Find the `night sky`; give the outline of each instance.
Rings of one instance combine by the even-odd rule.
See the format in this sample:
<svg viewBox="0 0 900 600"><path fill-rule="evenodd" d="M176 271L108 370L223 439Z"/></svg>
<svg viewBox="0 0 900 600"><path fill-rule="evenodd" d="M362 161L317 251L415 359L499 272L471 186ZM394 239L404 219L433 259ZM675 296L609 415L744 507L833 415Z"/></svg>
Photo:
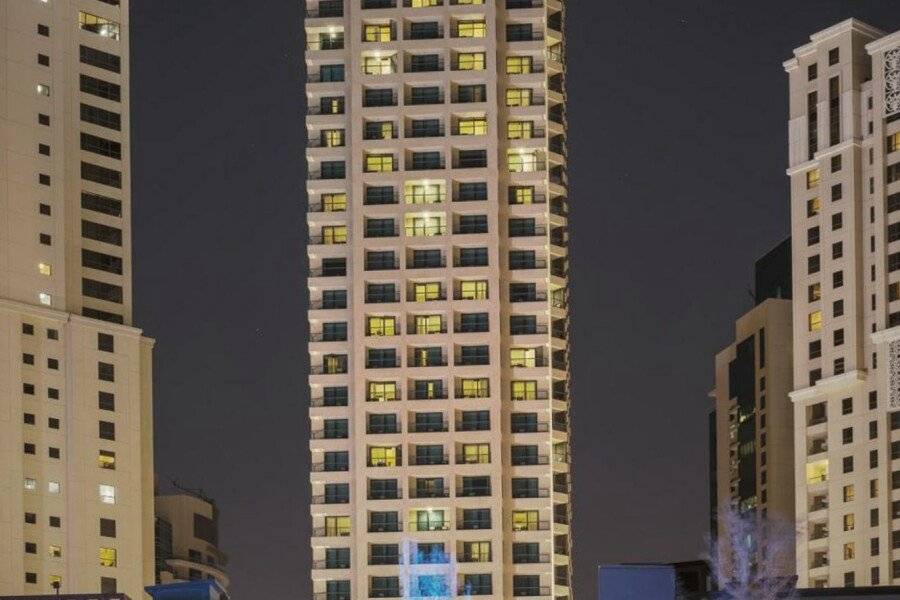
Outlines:
<svg viewBox="0 0 900 600"><path fill-rule="evenodd" d="M730 341L734 318L750 307L751 263L790 231L786 162L787 77L780 64L812 33L853 15L891 32L900 27L898 0L568 0L570 160L572 244L576 596L593 598L595 565L600 562L688 560L702 553L707 525L707 415L715 353ZM230 554L233 589L238 599L308 600L308 438L305 268L303 37L300 0L132 0L133 187L136 323L158 341L154 360L157 474L203 489L220 503L222 548Z"/></svg>

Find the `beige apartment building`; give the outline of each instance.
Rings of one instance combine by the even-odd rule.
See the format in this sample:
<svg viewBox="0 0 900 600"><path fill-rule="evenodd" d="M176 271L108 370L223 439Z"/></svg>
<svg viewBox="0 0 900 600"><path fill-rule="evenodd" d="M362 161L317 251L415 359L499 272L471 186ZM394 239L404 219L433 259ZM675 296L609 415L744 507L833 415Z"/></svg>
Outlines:
<svg viewBox="0 0 900 600"><path fill-rule="evenodd" d="M565 86L563 3L559 0L311 0L306 3L307 132L310 326L312 576L315 600L447 595L505 599L514 597L570 600L570 483L568 363L568 266Z"/></svg>
<svg viewBox="0 0 900 600"><path fill-rule="evenodd" d="M0 277L0 595L121 592L135 599L143 598L143 586L153 582L153 516L151 370L152 341L132 326L129 98L129 36L127 0L0 0Z"/></svg>
<svg viewBox="0 0 900 600"><path fill-rule="evenodd" d="M740 537L744 527L738 524L738 519L757 519L770 540L760 540L759 553L755 558L761 563L768 561L770 575L792 577L795 573L793 548L775 552L781 545L775 538L780 532L789 531L794 521L794 443L793 408L789 396L793 388L792 349L791 242L788 238L756 262L755 306L735 321L734 342L717 354L715 361L715 388L710 394L714 404L715 426L715 497L714 513L716 538L715 549L719 554L719 565L729 565L734 551L732 541ZM733 572L727 566L721 572Z"/></svg>
<svg viewBox="0 0 900 600"><path fill-rule="evenodd" d="M790 79L789 174L791 184L794 288L794 390L797 538L796 561L800 587L896 585L900 582L900 423L900 315L900 39L900 32L888 34L852 18L815 34L784 64Z"/></svg>

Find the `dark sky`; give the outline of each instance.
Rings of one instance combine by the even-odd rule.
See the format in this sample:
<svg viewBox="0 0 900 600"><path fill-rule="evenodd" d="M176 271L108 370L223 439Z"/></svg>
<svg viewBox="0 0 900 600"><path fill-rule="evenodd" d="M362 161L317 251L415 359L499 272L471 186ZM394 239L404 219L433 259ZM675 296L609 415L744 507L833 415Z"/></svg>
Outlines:
<svg viewBox="0 0 900 600"><path fill-rule="evenodd" d="M707 521L706 418L715 352L728 342L734 318L748 307L751 262L789 232L786 162L786 77L780 64L815 31L853 15L891 32L900 26L897 0L569 0L568 27L574 338L573 342L576 590L582 600L593 597L595 564L603 561L691 560L702 550ZM132 0L133 179L136 323L156 339L155 399L157 471L162 478L177 477L219 499L222 535L237 598L308 599L308 421L306 414L304 180L301 1L297 0Z"/></svg>

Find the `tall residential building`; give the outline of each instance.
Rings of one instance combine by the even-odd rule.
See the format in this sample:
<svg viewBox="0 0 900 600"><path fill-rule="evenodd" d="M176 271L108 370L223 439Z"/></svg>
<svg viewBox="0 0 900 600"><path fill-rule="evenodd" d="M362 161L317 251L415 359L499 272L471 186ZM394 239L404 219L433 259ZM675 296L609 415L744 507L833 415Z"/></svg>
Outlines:
<svg viewBox="0 0 900 600"><path fill-rule="evenodd" d="M311 0L305 3L309 259L312 456L312 576L316 600L469 594L484 598L538 597L571 599L568 343L568 264L565 87L563 4L560 0Z"/></svg>
<svg viewBox="0 0 900 600"><path fill-rule="evenodd" d="M900 31L889 35L852 18L815 34L784 63L790 82L789 163L793 246L794 300L794 392L797 536L796 556L799 587L898 585L900 577L900 469L900 395L900 149Z"/></svg>
<svg viewBox="0 0 900 600"><path fill-rule="evenodd" d="M0 282L0 595L89 592L123 592L135 600L143 597L143 586L153 581L153 517L151 367L152 342L132 325L128 0L7 0L0 2Z"/></svg>
<svg viewBox="0 0 900 600"><path fill-rule="evenodd" d="M789 237L757 261L755 267L755 306L736 321L734 342L717 354L715 362L715 388L710 395L714 399L715 451L711 458L715 465L716 496L713 511L719 564L726 565L733 550L730 545L737 516L775 523L768 531L790 530L794 520L794 481L793 410L789 396L793 386L792 354L791 241ZM793 552L783 565L776 564L771 574L786 577L794 575Z"/></svg>
<svg viewBox="0 0 900 600"><path fill-rule="evenodd" d="M214 501L199 491L181 489L178 493L157 494L155 499L156 509L156 582L164 584L200 580L211 580L216 582L222 590L227 592L230 582L229 576L225 570L228 560L226 555L219 547L218 509Z"/></svg>

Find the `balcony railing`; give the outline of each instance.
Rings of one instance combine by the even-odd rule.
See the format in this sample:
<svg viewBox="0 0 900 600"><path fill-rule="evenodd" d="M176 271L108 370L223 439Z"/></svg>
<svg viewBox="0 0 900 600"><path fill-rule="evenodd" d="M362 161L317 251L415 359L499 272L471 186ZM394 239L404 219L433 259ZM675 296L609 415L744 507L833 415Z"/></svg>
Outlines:
<svg viewBox="0 0 900 600"><path fill-rule="evenodd" d="M537 586L539 587L530 586L528 587L513 587L513 597L548 597L551 595L549 586Z"/></svg>
<svg viewBox="0 0 900 600"><path fill-rule="evenodd" d="M549 521L537 521L539 522L519 523L513 523L512 528L514 532L537 531L545 531L550 529L550 525Z"/></svg>
<svg viewBox="0 0 900 600"><path fill-rule="evenodd" d="M306 50L340 50L344 49L344 40L342 37L334 38L325 38L308 40L306 46Z"/></svg>
<svg viewBox="0 0 900 600"><path fill-rule="evenodd" d="M367 426L366 433L371 435L392 434L397 434L401 433L401 429L399 423L393 424L373 425L371 424Z"/></svg>
<svg viewBox="0 0 900 600"><path fill-rule="evenodd" d="M330 1L326 0L319 3L318 7L309 9L306 10L306 18L319 18L342 17L344 13L343 8L343 0L334 0Z"/></svg>
<svg viewBox="0 0 900 600"><path fill-rule="evenodd" d="M350 527L318 527L313 529L312 534L313 537L347 537L351 535Z"/></svg>
<svg viewBox="0 0 900 600"><path fill-rule="evenodd" d="M547 263L546 259L538 258L531 260L518 260L510 263L509 268L511 270L543 269L547 267Z"/></svg>
<svg viewBox="0 0 900 600"><path fill-rule="evenodd" d="M421 499L450 498L450 492L449 488L440 488L442 489L430 490L411 490L410 498Z"/></svg>
<svg viewBox="0 0 900 600"><path fill-rule="evenodd" d="M456 497L486 497L491 496L491 489L490 485L485 487L465 487L457 490Z"/></svg>
<svg viewBox="0 0 900 600"><path fill-rule="evenodd" d="M396 8L396 0L361 0L361 7L364 9L373 9Z"/></svg>
<svg viewBox="0 0 900 600"><path fill-rule="evenodd" d="M549 456L545 455L526 455L522 456L511 456L511 464L514 466L526 466L549 465Z"/></svg>
<svg viewBox="0 0 900 600"><path fill-rule="evenodd" d="M549 423L545 422L529 422L527 423L513 423L511 426L511 433L541 433L549 431Z"/></svg>
<svg viewBox="0 0 900 600"><path fill-rule="evenodd" d="M441 137L445 136L445 128L442 123L439 127L410 127L405 130L405 138L418 138Z"/></svg>
<svg viewBox="0 0 900 600"><path fill-rule="evenodd" d="M537 291L533 292L520 292L510 293L509 301L512 303L523 302L534 302L539 301L543 302L547 300L547 293L544 291Z"/></svg>
<svg viewBox="0 0 900 600"><path fill-rule="evenodd" d="M398 487L397 489L391 490L369 490L367 494L367 500L395 500L402 499L402 489Z"/></svg>
<svg viewBox="0 0 900 600"><path fill-rule="evenodd" d="M445 465L449 465L449 455L445 454L441 455L424 455L420 456L414 455L410 456L409 460L409 464L413 466L422 466Z"/></svg>
<svg viewBox="0 0 900 600"><path fill-rule="evenodd" d="M528 489L512 490L512 497L517 499L536 498L549 498L549 489L545 488L540 488L538 489Z"/></svg>
<svg viewBox="0 0 900 600"><path fill-rule="evenodd" d="M345 504L349 503L349 496L336 496L318 495L314 495L311 499L311 503L315 505Z"/></svg>
<svg viewBox="0 0 900 600"><path fill-rule="evenodd" d="M443 421L441 422L428 422L420 423L412 422L408 424L408 433L432 433L449 432L449 421Z"/></svg>
<svg viewBox="0 0 900 600"><path fill-rule="evenodd" d="M400 302L400 292L396 292L393 294L387 294L367 295L365 301L367 303L372 304L393 303Z"/></svg>
<svg viewBox="0 0 900 600"><path fill-rule="evenodd" d="M331 439L348 439L349 436L348 431L339 431L319 430L311 431L310 437L314 440Z"/></svg>
<svg viewBox="0 0 900 600"><path fill-rule="evenodd" d="M311 472L345 472L349 470L349 464L345 463L330 463L319 462L311 464Z"/></svg>
<svg viewBox="0 0 900 600"><path fill-rule="evenodd" d="M322 569L350 569L350 560L330 560L324 559L322 560L317 560L313 561L312 568L317 570Z"/></svg>
<svg viewBox="0 0 900 600"><path fill-rule="evenodd" d="M543 6L543 0L506 0L506 9L539 8Z"/></svg>
<svg viewBox="0 0 900 600"><path fill-rule="evenodd" d="M407 400L444 400L448 399L447 391L443 390L432 392L418 392L414 390L411 390L408 395Z"/></svg>
<svg viewBox="0 0 900 600"><path fill-rule="evenodd" d="M547 231L545 226L541 225L535 225L528 227L522 226L510 227L509 232L509 237L526 237L545 236Z"/></svg>
<svg viewBox="0 0 900 600"><path fill-rule="evenodd" d="M335 367L327 367L323 365L314 365L310 367L310 373L314 375L323 375L346 374L348 370L346 365Z"/></svg>
<svg viewBox="0 0 900 600"><path fill-rule="evenodd" d="M439 72L444 70L445 66L443 57L439 57L435 60L428 60L418 61L408 60L405 65L404 70L406 73L429 72Z"/></svg>
<svg viewBox="0 0 900 600"><path fill-rule="evenodd" d="M367 529L369 533L394 533L403 531L403 524L399 522L387 522L383 523L370 523Z"/></svg>
<svg viewBox="0 0 900 600"><path fill-rule="evenodd" d="M366 359L365 369L367 369L399 368L401 365L400 358L399 357L392 359L388 358L377 360Z"/></svg>

